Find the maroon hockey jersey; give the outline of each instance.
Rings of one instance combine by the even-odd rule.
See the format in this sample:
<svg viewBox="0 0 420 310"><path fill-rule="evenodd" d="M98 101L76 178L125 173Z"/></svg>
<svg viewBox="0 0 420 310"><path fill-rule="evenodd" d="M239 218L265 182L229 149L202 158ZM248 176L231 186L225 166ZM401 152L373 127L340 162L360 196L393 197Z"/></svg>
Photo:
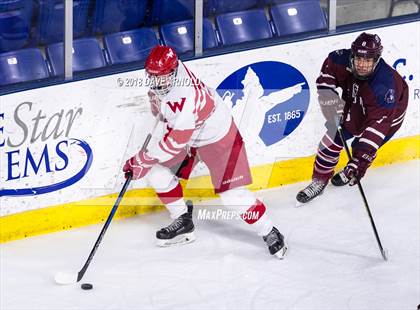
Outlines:
<svg viewBox="0 0 420 310"><path fill-rule="evenodd" d="M359 137L358 141L353 147L353 149L359 148L372 155L376 154L376 150L391 136L400 128L406 112L408 101L408 86L399 74L381 58L373 73L368 79L364 80L356 79L352 73L350 59L351 49L344 49L331 52L323 64L320 75L316 81L318 90L323 89L333 89L342 88L342 98L345 102L343 127L354 136Z"/></svg>

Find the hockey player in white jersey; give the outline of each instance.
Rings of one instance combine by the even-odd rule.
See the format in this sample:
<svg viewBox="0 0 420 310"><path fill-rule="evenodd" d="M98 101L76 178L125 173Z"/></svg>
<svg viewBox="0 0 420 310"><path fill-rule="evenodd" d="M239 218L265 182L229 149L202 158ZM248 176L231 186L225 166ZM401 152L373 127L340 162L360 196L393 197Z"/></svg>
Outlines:
<svg viewBox="0 0 420 310"><path fill-rule="evenodd" d="M245 186L252 182L249 165L243 140L232 118L230 110L216 92L205 85L180 61L172 48L164 46L155 46L146 61L145 68L150 84L149 96L153 115L165 123L167 129L155 148L139 152L125 163L123 169L125 173L131 172L134 180L147 176L148 183L155 189L157 195L168 210L173 221L170 225L156 232L159 246L166 246L178 243L187 243L195 240L192 213L193 205L184 201L182 188L179 182L179 178L187 179L198 160L204 161L209 170L215 193L219 194L223 204L240 214L243 220L253 228L266 243L271 254L283 259L287 249L283 236L273 225L266 211L265 205L249 190ZM258 216L246 216L251 213Z"/></svg>

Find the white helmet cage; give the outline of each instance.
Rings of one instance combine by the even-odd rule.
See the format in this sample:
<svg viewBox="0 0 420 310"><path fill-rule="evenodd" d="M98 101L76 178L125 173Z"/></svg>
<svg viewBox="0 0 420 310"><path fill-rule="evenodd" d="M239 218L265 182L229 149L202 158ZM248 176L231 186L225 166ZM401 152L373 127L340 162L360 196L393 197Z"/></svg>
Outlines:
<svg viewBox="0 0 420 310"><path fill-rule="evenodd" d="M164 75L157 75L149 74L148 72L146 73L149 84L150 90L156 94L157 96L162 97L166 96L175 85L176 78L177 72L177 68L176 68L169 73Z"/></svg>

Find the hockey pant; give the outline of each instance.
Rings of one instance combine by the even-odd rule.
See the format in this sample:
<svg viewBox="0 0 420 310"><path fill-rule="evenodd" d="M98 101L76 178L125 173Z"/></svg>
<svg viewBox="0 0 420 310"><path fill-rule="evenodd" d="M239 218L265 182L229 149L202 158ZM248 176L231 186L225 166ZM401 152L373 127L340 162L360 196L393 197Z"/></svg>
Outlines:
<svg viewBox="0 0 420 310"><path fill-rule="evenodd" d="M313 169L312 179L317 179L327 183L332 176L333 176L335 168L339 160L339 156L343 146L340 136L338 132L335 128L329 128L319 143ZM354 138L354 136L344 128L342 128L343 135L346 141L350 139ZM353 147L359 143L359 138L356 136L351 145ZM390 139L392 135L386 137L382 145Z"/></svg>

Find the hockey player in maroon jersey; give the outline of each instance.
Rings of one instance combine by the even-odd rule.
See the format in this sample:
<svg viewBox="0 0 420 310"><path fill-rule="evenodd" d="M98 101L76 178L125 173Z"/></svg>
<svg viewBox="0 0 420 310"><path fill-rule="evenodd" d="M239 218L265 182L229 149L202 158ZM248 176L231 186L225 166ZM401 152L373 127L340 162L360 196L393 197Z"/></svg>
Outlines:
<svg viewBox="0 0 420 310"><path fill-rule="evenodd" d="M245 147L241 136L232 118L230 110L216 92L205 85L180 61L172 48L158 45L151 52L146 61L145 68L150 84L149 98L154 116L165 123L167 130L156 146L146 151L141 151L126 162L122 171L132 173L134 180L147 176L147 180L169 212L173 222L156 233L158 245L163 246L194 241L194 226L192 218L192 204L186 204L183 198L183 191L178 178L188 179L192 170L199 159L205 163L209 170L213 186L225 206L237 212L265 241L271 254L283 259L287 249L283 236L273 225L266 211L265 205L259 200L244 186L252 182ZM251 212L258 217L248 216Z"/></svg>
<svg viewBox="0 0 420 310"><path fill-rule="evenodd" d="M408 86L401 76L380 57L383 49L379 36L374 34L361 33L352 44L350 49L337 50L329 54L322 66L320 74L316 81L318 92L318 100L323 114L326 119L327 132L320 141L314 165L311 183L297 194L297 200L299 204L307 203L322 193L330 179L334 186L353 185L364 176L366 171L375 159L378 149L392 137L402 125L408 102ZM339 120L346 140L353 138L352 147L352 158L348 162L344 169L333 176L343 144L337 131L337 124ZM339 87L342 91L341 99L337 91Z"/></svg>

